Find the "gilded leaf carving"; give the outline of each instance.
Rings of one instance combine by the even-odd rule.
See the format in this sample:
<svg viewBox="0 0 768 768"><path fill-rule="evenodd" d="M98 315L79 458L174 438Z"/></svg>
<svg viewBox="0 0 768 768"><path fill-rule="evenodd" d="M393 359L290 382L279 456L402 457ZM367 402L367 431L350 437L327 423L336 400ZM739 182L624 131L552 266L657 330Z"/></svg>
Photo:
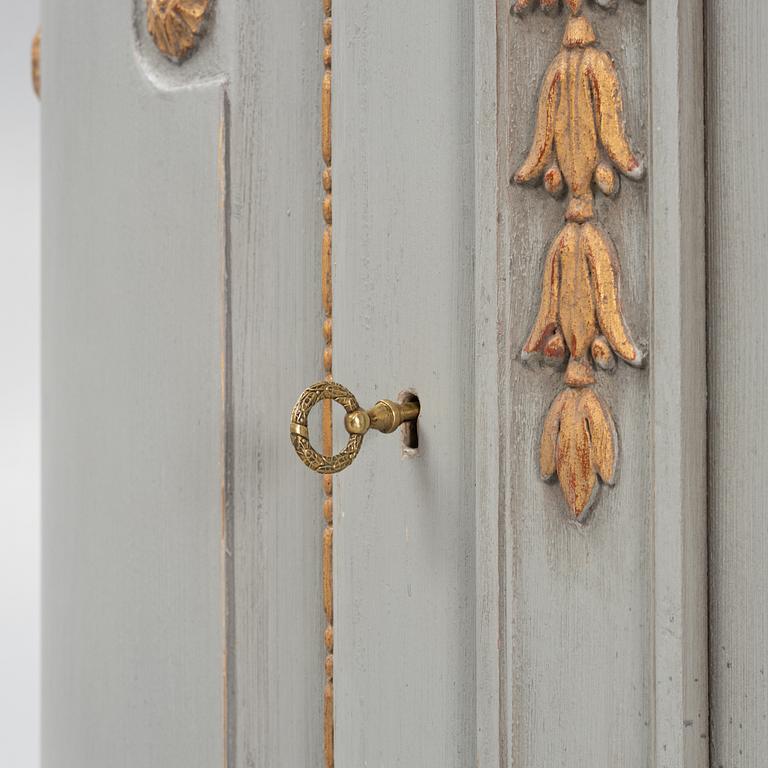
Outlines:
<svg viewBox="0 0 768 768"><path fill-rule="evenodd" d="M620 261L610 234L595 221L594 197L596 189L611 199L619 193L619 175L638 181L644 174L643 162L626 135L619 77L611 55L598 47L594 29L582 12L582 0L563 0L570 13L559 53L546 71L539 96L533 139L526 158L512 179L519 184L540 183L556 199L566 193L565 223L546 254L538 315L521 354L523 361L536 356L548 364L565 367L564 378L566 389L555 398L546 417L540 445L541 475L546 479L557 475L571 518L581 522L597 497L600 482L613 485L619 454L615 423L604 401L593 391L597 381L594 369L613 370L618 358L635 367L643 364L643 353L633 339L622 310ZM533 7L533 0L519 0L513 10L520 11ZM543 9L556 10L560 5L552 0L539 0Z"/></svg>
<svg viewBox="0 0 768 768"><path fill-rule="evenodd" d="M204 31L204 27L212 0L147 0L147 26L149 33L160 51L174 61L181 62L195 50Z"/></svg>

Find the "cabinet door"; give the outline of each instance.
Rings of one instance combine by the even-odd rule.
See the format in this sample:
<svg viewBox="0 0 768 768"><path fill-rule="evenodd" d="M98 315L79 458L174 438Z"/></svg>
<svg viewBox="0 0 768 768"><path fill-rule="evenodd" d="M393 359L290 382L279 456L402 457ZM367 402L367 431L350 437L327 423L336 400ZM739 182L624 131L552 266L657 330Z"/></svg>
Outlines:
<svg viewBox="0 0 768 768"><path fill-rule="evenodd" d="M443 0L439 3L308 0L192 0L109 3L43 1L43 502L44 508L43 763L46 768L165 767L312 768L638 766L697 768L759 759L766 689L759 674L767 631L761 593L761 447L765 442L758 353L747 371L740 348L759 349L760 196L752 169L763 149L753 35L762 20L757 0L726 12L700 0L646 3L629 0ZM420 401L417 435L368 436L356 461L331 482L302 468L288 438L294 396L325 375L349 387L363 403L408 395ZM178 27L150 36L148 14L203 12L206 21L182 63L159 51ZM711 666L707 646L707 463L710 494ZM709 453L707 449L706 227L709 231ZM347 435L326 413L324 451ZM704 146L706 51L710 142Z"/></svg>
<svg viewBox="0 0 768 768"><path fill-rule="evenodd" d="M323 629L320 574L321 489L310 473L298 472L286 431L291 389L319 375L319 261L315 258L321 233L319 129L322 7L305 1L216 2L197 50L180 65L166 59L147 32L147 2L43 2L43 415L44 537L43 764L48 768L269 766L319 766L322 762ZM149 6L173 14L206 2Z"/></svg>
<svg viewBox="0 0 768 768"><path fill-rule="evenodd" d="M682 766L699 768L708 761L706 576L706 439L704 277L703 33L700 3L566 3L450 0L439 4L358 2L334 8L334 374L368 401L409 389L421 399L418 455L373 436L352 468L339 475L334 496L336 760L339 766Z"/></svg>

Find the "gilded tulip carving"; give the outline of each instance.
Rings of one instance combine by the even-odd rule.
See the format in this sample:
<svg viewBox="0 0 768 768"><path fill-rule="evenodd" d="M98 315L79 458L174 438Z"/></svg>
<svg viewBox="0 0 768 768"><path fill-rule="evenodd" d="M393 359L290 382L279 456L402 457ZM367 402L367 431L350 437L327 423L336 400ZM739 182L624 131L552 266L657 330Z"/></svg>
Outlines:
<svg viewBox="0 0 768 768"><path fill-rule="evenodd" d="M540 461L542 478L548 481L556 472L567 504L574 515L579 510L588 510L596 497L598 489L598 478L608 485L613 485L617 459L617 440L613 420L607 408L591 388L575 389L565 389L558 395L546 417L542 436Z"/></svg>
<svg viewBox="0 0 768 768"><path fill-rule="evenodd" d="M565 187L569 193L569 203L566 215L568 221L583 222L593 219L593 183L606 194L613 197L618 191L617 171L634 180L642 178L643 168L641 161L631 150L624 128L623 105L618 77L611 56L595 47L596 39L592 26L584 16L576 16L569 19L563 41L563 47L546 73L540 96L534 139L527 159L515 175L515 182L524 183L544 179L546 190L558 197Z"/></svg>
<svg viewBox="0 0 768 768"><path fill-rule="evenodd" d="M572 14L567 23L562 48L546 72L539 98L533 142L525 160L513 177L517 184L541 182L553 197L566 196L565 225L553 241L546 256L538 315L522 351L523 361L536 356L550 364L565 367L565 389L555 399L545 420L540 449L541 474L544 479L557 475L572 519L582 521L597 497L599 481L611 486L614 481L619 452L614 420L602 399L595 392L595 369L612 370L618 358L633 366L641 366L644 355L632 337L622 311L620 262L610 234L595 221L594 197L595 189L612 198L619 192L619 175L638 181L643 175L643 164L637 153L633 151L625 131L621 90L616 68L609 54L597 47L594 29L582 14L579 0L565 0Z"/></svg>

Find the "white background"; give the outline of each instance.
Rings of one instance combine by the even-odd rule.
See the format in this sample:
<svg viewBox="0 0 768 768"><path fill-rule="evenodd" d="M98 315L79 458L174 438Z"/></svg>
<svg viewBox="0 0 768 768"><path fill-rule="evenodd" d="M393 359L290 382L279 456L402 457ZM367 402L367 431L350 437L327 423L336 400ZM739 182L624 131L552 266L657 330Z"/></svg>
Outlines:
<svg viewBox="0 0 768 768"><path fill-rule="evenodd" d="M30 75L30 45L40 17L36 1L13 2L2 0L3 40L0 46L0 268L0 470L0 768L36 768L39 763L39 541L40 535L39 502L39 137L40 106L32 89Z"/></svg>

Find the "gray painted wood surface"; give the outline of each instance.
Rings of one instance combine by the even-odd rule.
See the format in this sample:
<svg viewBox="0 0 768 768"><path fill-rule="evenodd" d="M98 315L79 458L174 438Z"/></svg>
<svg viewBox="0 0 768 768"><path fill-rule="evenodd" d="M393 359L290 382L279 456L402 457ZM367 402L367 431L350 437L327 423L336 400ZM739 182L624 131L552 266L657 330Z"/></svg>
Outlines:
<svg viewBox="0 0 768 768"><path fill-rule="evenodd" d="M653 434L651 447L653 523L654 709L655 723L653 752L656 768L697 768L708 765L708 742L706 494L706 355L705 286L704 61L703 5L699 0L677 0L650 5L650 107L652 132L650 178L652 350L651 381Z"/></svg>
<svg viewBox="0 0 768 768"><path fill-rule="evenodd" d="M43 765L47 768L209 766L224 765L225 568L223 542L226 519L221 490L226 471L223 369L226 318L224 199L222 193L224 90L220 81L169 90L160 70L136 53L131 4L81 2L43 4L43 26L48 29L43 66L43 309Z"/></svg>
<svg viewBox="0 0 768 768"><path fill-rule="evenodd" d="M762 174L768 154L766 85L768 6L759 0L732 4L707 2L708 133L709 319L710 451L710 531L712 768L746 768L765 764L768 747L768 569L768 537L766 457L768 453L768 400L765 383L767 368L761 338L766 321L766 307L768 219Z"/></svg>
<svg viewBox="0 0 768 768"><path fill-rule="evenodd" d="M476 660L475 664L477 765L484 767L504 766L507 737L505 710L501 682L507 662L501 643L502 592L499 543L502 535L503 499L500 493L501 478L500 447L504 429L500 419L499 372L500 368L499 343L500 292L498 284L499 208L500 191L508 181L499 171L498 112L499 106L497 28L499 20L496 0L483 0L474 7L474 161L474 209L475 239L474 274L474 339L475 401L474 413L475 515L475 550Z"/></svg>
<svg viewBox="0 0 768 768"><path fill-rule="evenodd" d="M465 768L475 762L474 665L474 477L472 352L473 304L472 5L461 0L436 3L359 1L334 6L334 371L336 379L350 388L366 406L410 388L422 399L419 457L403 458L398 436L369 435L355 465L338 477L335 495L335 637L336 763L339 768L437 766Z"/></svg>
<svg viewBox="0 0 768 768"><path fill-rule="evenodd" d="M233 766L240 768L319 768L323 763L324 620L321 589L322 503L321 479L298 462L288 436L289 413L299 392L322 377L321 355L323 346L320 283L320 248L322 232L322 202L319 104L322 72L321 45L322 4L316 0L246 0L234 4L236 11L231 88L232 386L234 559L233 704L235 719Z"/></svg>

